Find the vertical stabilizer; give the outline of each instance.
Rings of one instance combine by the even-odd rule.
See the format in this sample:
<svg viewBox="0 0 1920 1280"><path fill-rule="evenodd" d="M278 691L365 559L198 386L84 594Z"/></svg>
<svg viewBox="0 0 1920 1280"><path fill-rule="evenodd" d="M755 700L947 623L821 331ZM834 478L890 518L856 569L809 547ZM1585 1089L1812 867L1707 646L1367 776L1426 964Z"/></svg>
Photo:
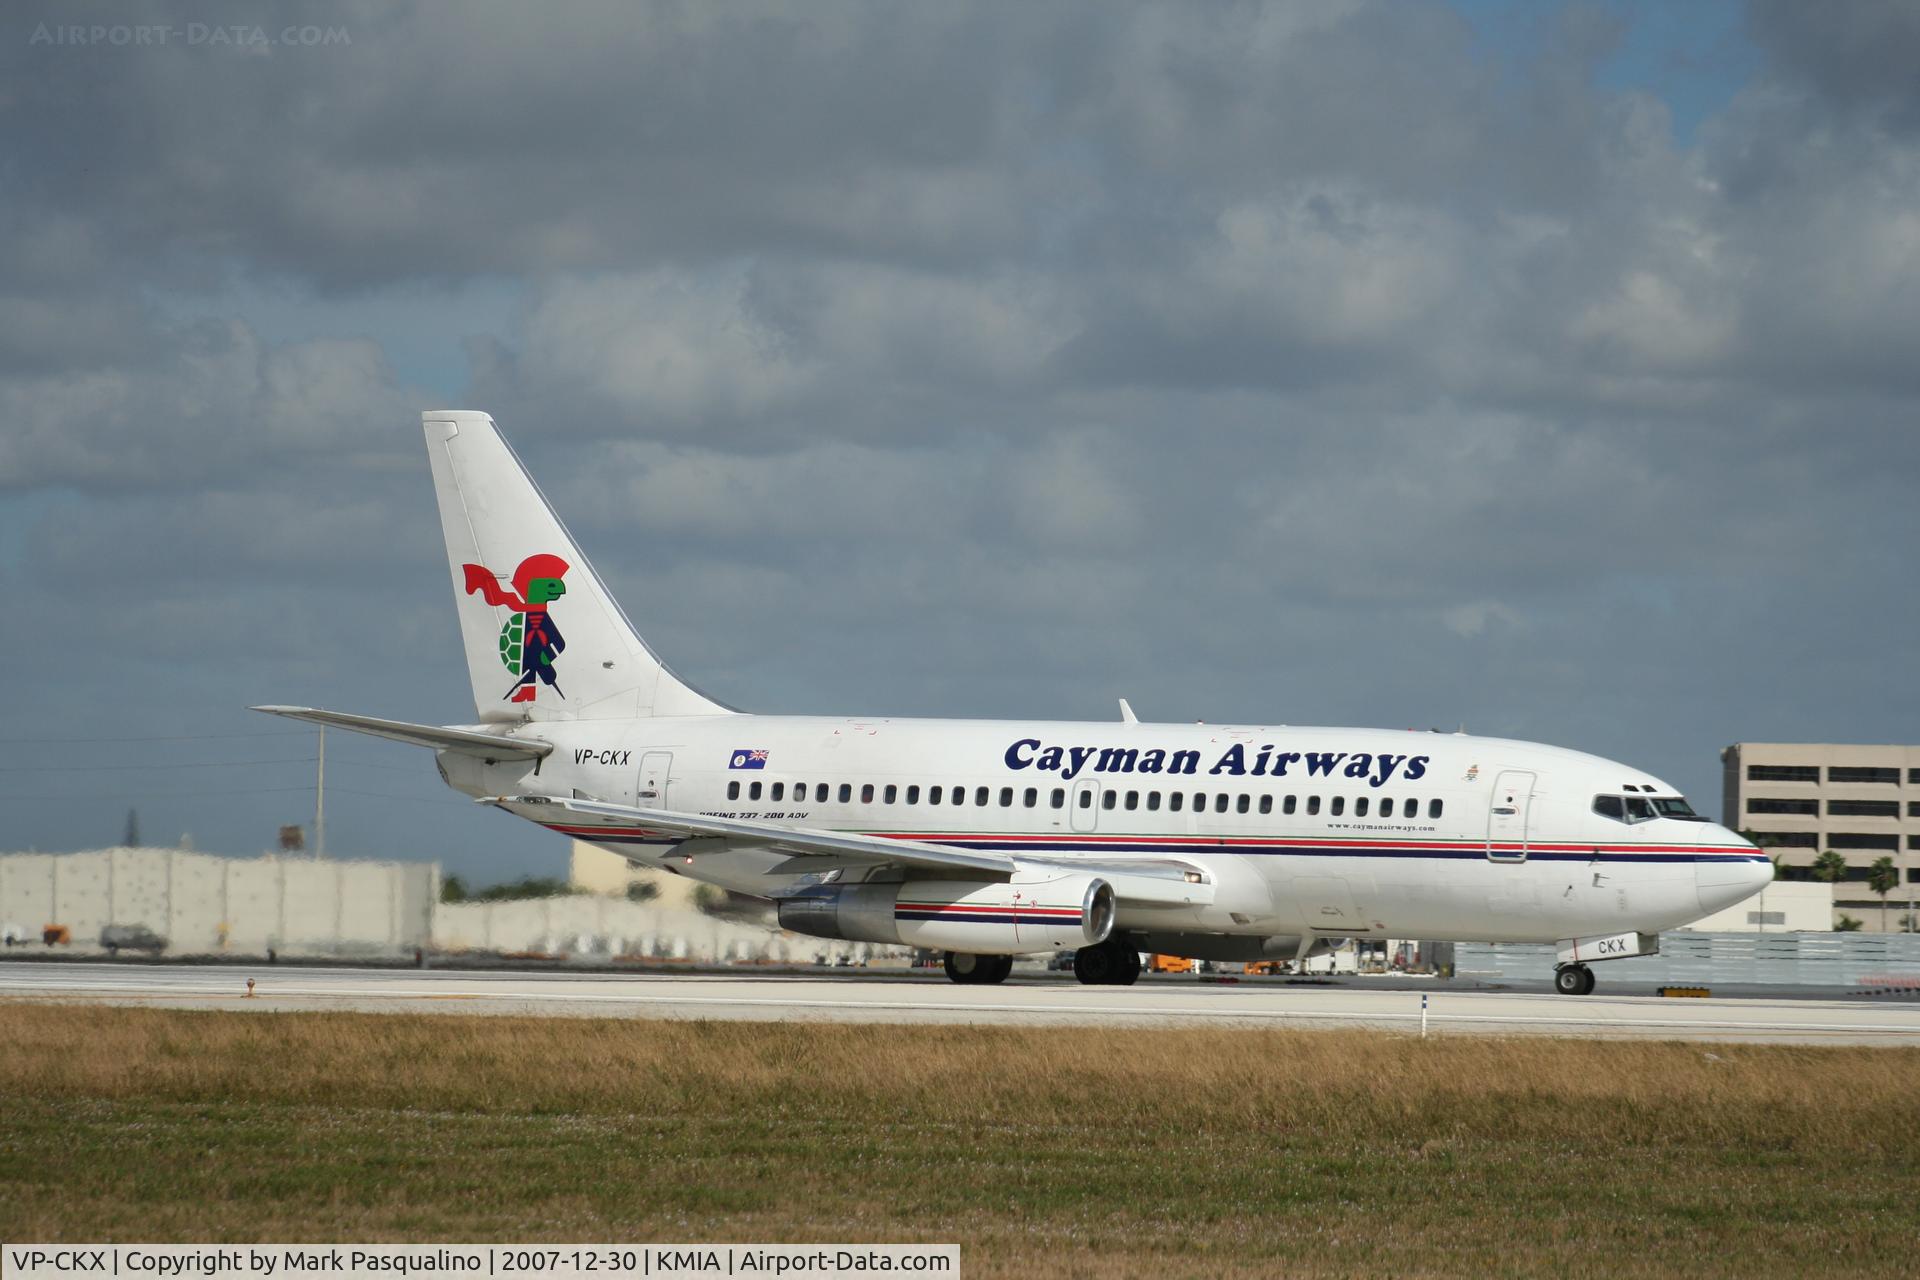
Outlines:
<svg viewBox="0 0 1920 1280"><path fill-rule="evenodd" d="M600 719L725 713L728 709L681 682L646 646L486 413L472 411L426 411L423 421L471 680L481 721Z"/></svg>

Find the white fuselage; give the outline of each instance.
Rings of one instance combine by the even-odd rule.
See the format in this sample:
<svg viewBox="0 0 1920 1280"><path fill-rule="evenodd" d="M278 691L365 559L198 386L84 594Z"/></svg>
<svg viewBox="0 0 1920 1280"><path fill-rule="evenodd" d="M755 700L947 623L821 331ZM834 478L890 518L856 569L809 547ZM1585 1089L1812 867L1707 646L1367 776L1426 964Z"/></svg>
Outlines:
<svg viewBox="0 0 1920 1280"><path fill-rule="evenodd" d="M1596 797L1618 797L1625 816L1685 809L1673 789L1629 765L1539 744L1438 733L1371 729L729 715L541 722L517 731L556 744L541 766L440 755L447 782L475 797L536 792L820 830L858 832L1050 860L1185 862L1204 868L1216 887L1209 905L1119 913L1118 927L1271 938L1358 936L1472 940L1549 941L1676 927L1745 898L1771 878L1771 865L1752 845L1717 823L1664 815L1622 821L1596 810ZM565 819L545 824L645 863L745 893L769 896L796 881L788 856L772 849L571 825Z"/></svg>

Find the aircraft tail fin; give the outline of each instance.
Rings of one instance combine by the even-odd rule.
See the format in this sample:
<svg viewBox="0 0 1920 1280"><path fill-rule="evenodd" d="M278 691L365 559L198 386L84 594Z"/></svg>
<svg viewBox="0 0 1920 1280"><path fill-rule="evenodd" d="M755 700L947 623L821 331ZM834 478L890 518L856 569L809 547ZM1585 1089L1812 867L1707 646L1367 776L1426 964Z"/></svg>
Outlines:
<svg viewBox="0 0 1920 1280"><path fill-rule="evenodd" d="M681 682L647 647L486 413L458 410L423 412L423 424L477 710L482 722L720 714L730 710Z"/></svg>

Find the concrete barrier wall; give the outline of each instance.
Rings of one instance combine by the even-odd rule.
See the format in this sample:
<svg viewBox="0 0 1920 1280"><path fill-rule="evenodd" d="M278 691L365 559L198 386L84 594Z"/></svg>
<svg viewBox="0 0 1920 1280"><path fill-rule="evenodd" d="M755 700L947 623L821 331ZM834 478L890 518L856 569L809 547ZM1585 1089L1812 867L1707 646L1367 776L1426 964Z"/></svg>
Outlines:
<svg viewBox="0 0 1920 1280"><path fill-rule="evenodd" d="M814 938L787 933L769 925L718 918L686 907L591 894L579 894L549 898L480 903L442 904L434 914L434 948L446 952L481 951L507 954L526 953L594 959L628 956L708 962L855 963L882 957L910 958L910 949Z"/></svg>
<svg viewBox="0 0 1920 1280"><path fill-rule="evenodd" d="M66 925L75 950L97 950L102 929L109 925L140 926L168 940L168 954L263 954L270 949L290 955L402 955L429 944L440 873L436 864L279 858L234 859L178 850L120 848L73 854L17 854L0 856L0 921L19 927L36 944L46 924Z"/></svg>
<svg viewBox="0 0 1920 1280"><path fill-rule="evenodd" d="M1778 934L1714 933L1681 930L1662 934L1660 955L1603 962L1592 966L1600 981L1643 982L1679 985L1766 984L1871 988L1920 985L1920 935L1816 932ZM1552 944L1459 944L1454 945L1456 973L1462 977L1546 978L1552 974L1557 950Z"/></svg>

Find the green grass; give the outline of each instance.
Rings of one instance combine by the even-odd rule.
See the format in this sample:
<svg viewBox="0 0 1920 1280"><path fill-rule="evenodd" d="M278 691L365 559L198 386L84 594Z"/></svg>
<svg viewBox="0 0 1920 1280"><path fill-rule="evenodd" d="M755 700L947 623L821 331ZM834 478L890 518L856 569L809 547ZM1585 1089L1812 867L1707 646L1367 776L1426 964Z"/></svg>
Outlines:
<svg viewBox="0 0 1920 1280"><path fill-rule="evenodd" d="M958 1241L968 1276L1890 1274L1908 1271L1920 1245L1920 1051L1405 1037L1356 1032L955 1028L322 1014L199 1013L0 1004L0 1238L20 1240Z"/></svg>

